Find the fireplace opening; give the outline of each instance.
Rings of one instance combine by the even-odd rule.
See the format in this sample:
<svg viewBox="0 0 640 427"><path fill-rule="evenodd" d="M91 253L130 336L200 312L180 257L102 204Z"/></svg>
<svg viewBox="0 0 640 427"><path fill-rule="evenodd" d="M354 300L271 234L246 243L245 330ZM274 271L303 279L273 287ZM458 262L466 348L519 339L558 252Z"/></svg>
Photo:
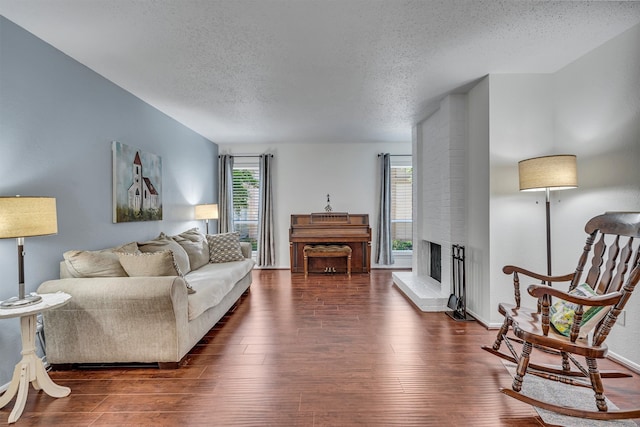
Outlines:
<svg viewBox="0 0 640 427"><path fill-rule="evenodd" d="M442 267L441 260L441 245L433 242L429 242L429 256L430 264L429 273L430 277L437 281L441 284L441 271Z"/></svg>

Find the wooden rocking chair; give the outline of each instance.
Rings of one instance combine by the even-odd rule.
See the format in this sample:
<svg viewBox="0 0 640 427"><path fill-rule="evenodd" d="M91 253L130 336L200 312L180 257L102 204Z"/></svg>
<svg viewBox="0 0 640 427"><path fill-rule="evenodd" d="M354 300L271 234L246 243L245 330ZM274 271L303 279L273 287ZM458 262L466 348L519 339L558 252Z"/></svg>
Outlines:
<svg viewBox="0 0 640 427"><path fill-rule="evenodd" d="M485 350L502 358L518 364L511 389L500 389L504 394L534 406L569 416L603 420L640 418L640 408L631 410L608 410L604 395L603 378L630 376L617 372L599 372L596 360L606 357L608 349L604 342L640 279L640 212L608 213L592 218L584 227L588 237L574 273L561 276L550 276L539 274L514 266L505 266L502 272L512 275L515 294L515 305L499 303L499 311L505 318L492 347L484 346ZM525 374L535 375L550 380L593 389L598 411L593 411L568 407L531 398L520 393ZM542 284L528 286L528 293L538 299L538 308L532 309L520 306L519 274L540 280ZM529 363L533 348L559 356L561 360L561 366ZM551 286L554 282L570 282L569 292L562 291ZM523 345L519 356L513 345L514 341ZM584 356L587 367L582 366L575 356ZM503 341L511 354L499 351ZM586 279L581 278L586 270ZM571 363L577 368L572 370ZM596 311L595 317L590 317Z"/></svg>

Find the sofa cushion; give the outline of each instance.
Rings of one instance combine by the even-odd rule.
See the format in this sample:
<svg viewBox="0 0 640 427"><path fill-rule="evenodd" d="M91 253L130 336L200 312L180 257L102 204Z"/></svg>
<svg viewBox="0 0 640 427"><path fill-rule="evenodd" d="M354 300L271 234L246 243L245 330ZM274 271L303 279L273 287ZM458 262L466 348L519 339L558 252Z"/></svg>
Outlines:
<svg viewBox="0 0 640 427"><path fill-rule="evenodd" d="M75 278L108 277L126 277L127 274L120 264L118 257L118 252L138 252L137 242L132 242L118 247L94 251L86 251L74 250L66 251L63 256L66 267L71 276Z"/></svg>
<svg viewBox="0 0 640 427"><path fill-rule="evenodd" d="M240 279L251 272L255 262L250 259L243 258L243 260L225 263L211 263L204 266L197 270L191 271L186 277L189 282L197 292L195 295L189 295L188 300L188 316L189 320L195 319L208 309L219 304L226 294L231 291Z"/></svg>
<svg viewBox="0 0 640 427"><path fill-rule="evenodd" d="M210 263L223 263L235 261L239 261L244 259L241 248L239 239L239 235L236 231L229 233L224 233L206 236L209 245L210 259Z"/></svg>
<svg viewBox="0 0 640 427"><path fill-rule="evenodd" d="M205 236L197 228L193 228L177 235L170 237L175 241L184 249L188 256L191 270L195 270L209 263L210 254L209 253L209 246Z"/></svg>
<svg viewBox="0 0 640 427"><path fill-rule="evenodd" d="M174 253L170 250L157 251L159 252L123 253L118 254L119 261L124 269L130 277L144 277L167 276L179 276L183 278L189 293L196 293L181 272L177 264Z"/></svg>
<svg viewBox="0 0 640 427"><path fill-rule="evenodd" d="M146 253L153 252L157 252L165 250L169 250L173 252L177 264L180 270L183 274L187 274L191 270L188 256L186 251L182 247L181 245L161 232L160 236L153 240L141 243L138 243L139 250Z"/></svg>

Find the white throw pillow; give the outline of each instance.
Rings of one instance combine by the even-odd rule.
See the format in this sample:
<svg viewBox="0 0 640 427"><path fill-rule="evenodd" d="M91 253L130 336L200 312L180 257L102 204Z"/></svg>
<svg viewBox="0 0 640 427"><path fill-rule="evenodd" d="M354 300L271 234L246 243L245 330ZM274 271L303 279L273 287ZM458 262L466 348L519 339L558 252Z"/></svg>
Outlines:
<svg viewBox="0 0 640 427"><path fill-rule="evenodd" d="M208 243L206 237L197 228L193 228L177 235L170 237L175 241L184 249L188 256L191 270L195 270L209 263L210 256Z"/></svg>
<svg viewBox="0 0 640 427"><path fill-rule="evenodd" d="M163 251L142 253L118 253L119 261L124 269L130 277L145 277L168 276L179 276L184 280L189 293L196 293L187 281L182 274L172 251L168 250Z"/></svg>
<svg viewBox="0 0 640 427"><path fill-rule="evenodd" d="M138 250L136 242L132 242L118 247L94 251L86 251L74 250L66 251L63 255L66 267L71 276L76 278L107 277L126 277L127 275L120 263L118 257L118 252L138 252Z"/></svg>
<svg viewBox="0 0 640 427"><path fill-rule="evenodd" d="M141 243L138 243L139 250L146 253L151 252L156 252L165 250L169 250L173 252L177 264L183 274L187 274L191 271L189 259L187 252L183 249L181 245L163 233L161 233L159 237L153 240Z"/></svg>

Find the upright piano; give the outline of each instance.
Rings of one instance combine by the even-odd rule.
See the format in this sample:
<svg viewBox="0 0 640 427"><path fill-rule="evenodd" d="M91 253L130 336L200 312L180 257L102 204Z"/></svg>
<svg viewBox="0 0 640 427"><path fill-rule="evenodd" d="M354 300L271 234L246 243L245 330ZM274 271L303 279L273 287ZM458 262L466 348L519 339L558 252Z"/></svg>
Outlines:
<svg viewBox="0 0 640 427"><path fill-rule="evenodd" d="M303 260L303 249L305 245L349 245L352 250L351 269L352 273L369 273L370 269L371 247L371 230L369 223L368 214L353 214L334 212L325 212L321 213L301 214L291 214L291 224L289 232L291 273L304 273ZM339 258L314 258L309 260L309 272L324 272L327 267L334 268L336 272L346 272L346 260Z"/></svg>

